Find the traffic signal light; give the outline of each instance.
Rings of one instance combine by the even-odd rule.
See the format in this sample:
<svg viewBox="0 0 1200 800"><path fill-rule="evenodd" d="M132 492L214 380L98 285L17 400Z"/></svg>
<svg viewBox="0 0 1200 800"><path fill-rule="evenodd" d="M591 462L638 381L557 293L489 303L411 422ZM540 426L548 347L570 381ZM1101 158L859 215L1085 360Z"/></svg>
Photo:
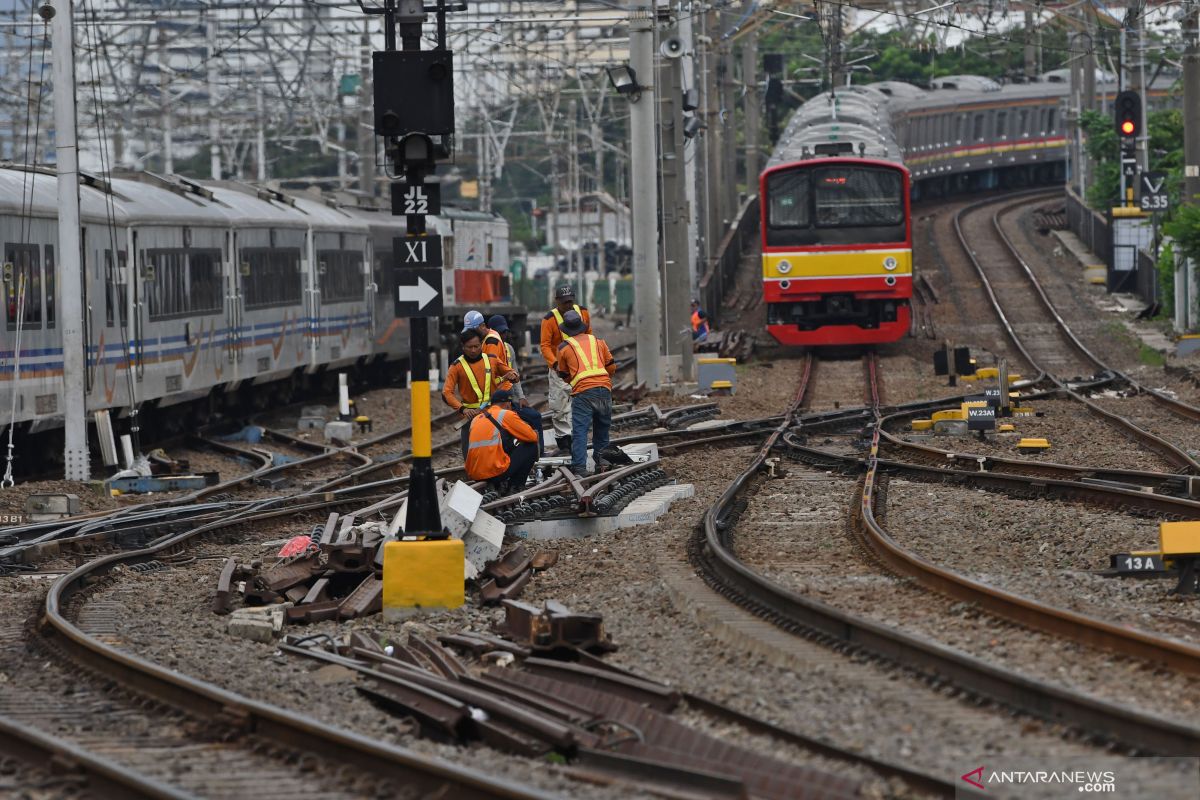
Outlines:
<svg viewBox="0 0 1200 800"><path fill-rule="evenodd" d="M1141 99L1139 93L1132 91L1122 91L1117 94L1114 106L1115 120L1117 133L1122 143L1133 143L1141 131Z"/></svg>

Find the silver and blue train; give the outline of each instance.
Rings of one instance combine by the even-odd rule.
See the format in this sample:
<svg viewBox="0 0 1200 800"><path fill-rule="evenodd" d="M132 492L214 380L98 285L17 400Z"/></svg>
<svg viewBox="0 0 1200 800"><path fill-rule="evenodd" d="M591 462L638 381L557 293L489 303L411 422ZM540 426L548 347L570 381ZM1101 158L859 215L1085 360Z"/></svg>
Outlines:
<svg viewBox="0 0 1200 800"><path fill-rule="evenodd" d="M408 323L393 314L391 250L392 237L404 235L404 217L233 182L204 182L142 173L108 179L84 176L80 186L87 411L167 408L191 402L201 413L256 402L260 407L289 399L294 388L315 384L334 371L402 366L408 356ZM57 180L44 170L0 167L0 245L4 247L0 347L0 432L12 422L21 433L36 433L63 425L63 360L57 244ZM453 287L478 283L455 278L459 271L508 273L508 226L500 216L450 210L430 220L430 232L443 236L447 316L458 312ZM483 307L484 312L512 311L500 297Z"/></svg>

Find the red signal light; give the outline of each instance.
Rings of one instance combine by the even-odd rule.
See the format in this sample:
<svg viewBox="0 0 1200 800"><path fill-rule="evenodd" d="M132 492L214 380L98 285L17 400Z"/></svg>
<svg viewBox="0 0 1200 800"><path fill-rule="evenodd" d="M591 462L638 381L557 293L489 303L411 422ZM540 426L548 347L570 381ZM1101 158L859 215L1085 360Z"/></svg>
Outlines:
<svg viewBox="0 0 1200 800"><path fill-rule="evenodd" d="M1122 133L1126 135L1130 135L1134 134L1135 130L1135 123L1130 120L1124 120L1121 125L1121 129Z"/></svg>

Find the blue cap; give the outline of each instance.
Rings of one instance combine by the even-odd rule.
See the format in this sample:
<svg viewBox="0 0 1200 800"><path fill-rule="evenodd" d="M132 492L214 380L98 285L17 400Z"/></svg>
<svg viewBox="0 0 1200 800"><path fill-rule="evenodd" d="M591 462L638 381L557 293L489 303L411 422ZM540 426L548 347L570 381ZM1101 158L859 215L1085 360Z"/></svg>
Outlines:
<svg viewBox="0 0 1200 800"><path fill-rule="evenodd" d="M509 327L504 316L500 315L494 315L488 319L487 326L492 330L502 333L509 331Z"/></svg>
<svg viewBox="0 0 1200 800"><path fill-rule="evenodd" d="M472 310L467 312L464 318L464 324L463 331L474 329L484 324L484 317L478 310Z"/></svg>
<svg viewBox="0 0 1200 800"><path fill-rule="evenodd" d="M560 327L561 332L568 336L575 336L584 332L587 328L580 314L576 312L572 309L563 315L563 321Z"/></svg>
<svg viewBox="0 0 1200 800"><path fill-rule="evenodd" d="M496 404L508 402L512 402L512 396L510 391L501 389L492 393L490 399L490 404Z"/></svg>

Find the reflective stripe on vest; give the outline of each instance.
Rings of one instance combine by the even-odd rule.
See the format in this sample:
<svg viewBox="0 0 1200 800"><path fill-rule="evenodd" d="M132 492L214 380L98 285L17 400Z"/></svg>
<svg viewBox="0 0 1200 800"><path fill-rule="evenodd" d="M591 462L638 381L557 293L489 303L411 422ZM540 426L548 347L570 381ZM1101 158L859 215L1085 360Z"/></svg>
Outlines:
<svg viewBox="0 0 1200 800"><path fill-rule="evenodd" d="M589 361L581 344L573 337L563 335L564 341L570 344L576 353L579 361L579 370L572 378L570 385L573 389L578 382L585 378L594 376L607 375L607 371L600 362L597 339L594 335L583 334L590 341L591 357Z"/></svg>
<svg viewBox="0 0 1200 800"><path fill-rule="evenodd" d="M456 360L461 364L469 383L479 401L472 403L463 402L463 407L470 408L479 408L490 400L492 383L490 361L486 354L482 354L485 371L484 389L482 393L475 376L465 356L461 356Z"/></svg>
<svg viewBox="0 0 1200 800"><path fill-rule="evenodd" d="M551 310L560 328L563 322L563 316L556 307ZM573 308L576 313L579 314L582 320L582 310L577 304L573 304Z"/></svg>
<svg viewBox="0 0 1200 800"><path fill-rule="evenodd" d="M489 447L501 444L500 428L485 420L481 424L486 423L488 427L492 429L492 435L489 439L477 441L471 441L468 446L468 451L483 447ZM502 426L503 420L507 411L501 408L498 417L494 418L497 424Z"/></svg>

